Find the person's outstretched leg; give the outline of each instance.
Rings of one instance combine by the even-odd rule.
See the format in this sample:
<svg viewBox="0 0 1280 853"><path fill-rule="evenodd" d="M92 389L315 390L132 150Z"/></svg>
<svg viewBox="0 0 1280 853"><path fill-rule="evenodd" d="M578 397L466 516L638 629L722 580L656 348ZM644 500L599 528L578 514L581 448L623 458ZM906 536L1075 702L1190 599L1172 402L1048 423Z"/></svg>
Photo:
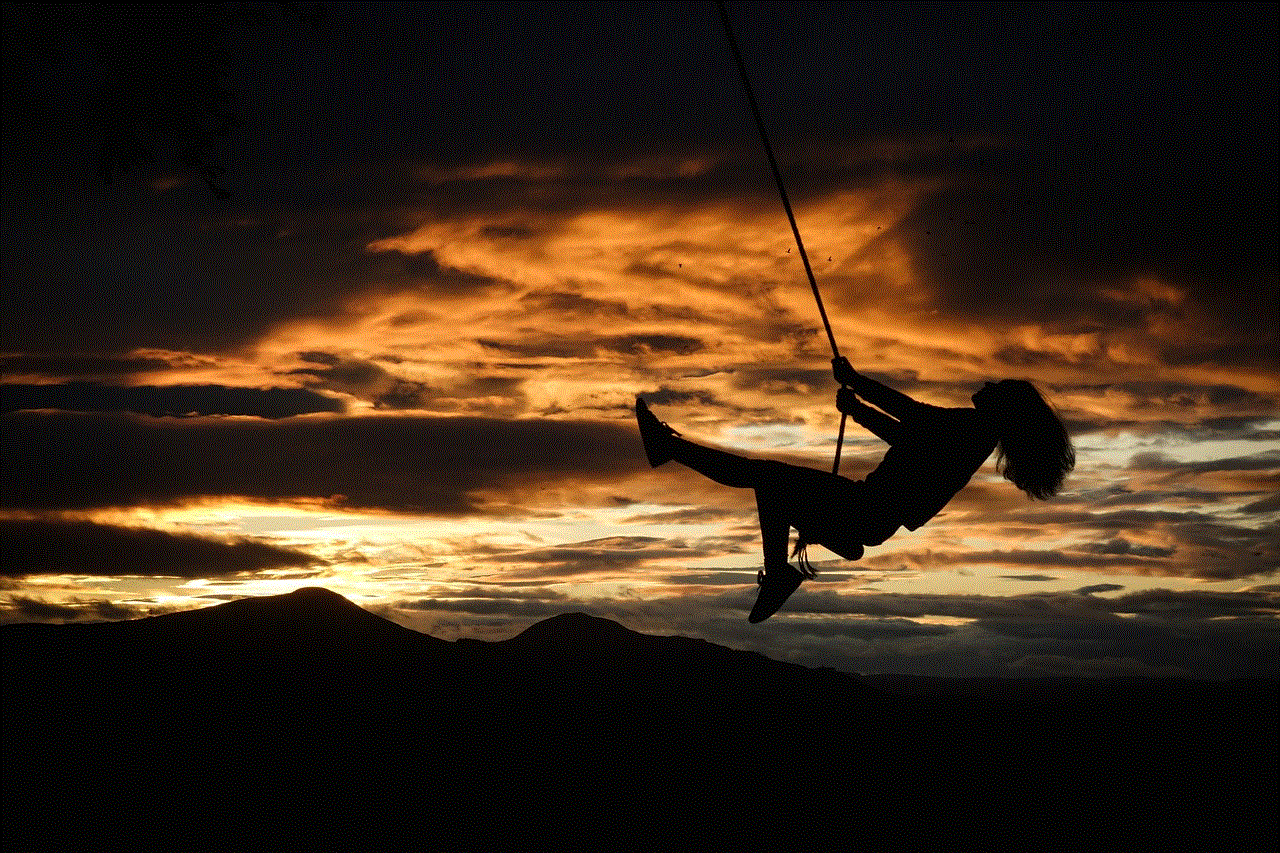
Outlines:
<svg viewBox="0 0 1280 853"><path fill-rule="evenodd" d="M643 400L637 398L636 415L647 456L653 468L672 460L679 462L720 484L737 488L757 488L768 474L762 470L761 461L703 446L679 437L679 433L655 417L648 409Z"/></svg>

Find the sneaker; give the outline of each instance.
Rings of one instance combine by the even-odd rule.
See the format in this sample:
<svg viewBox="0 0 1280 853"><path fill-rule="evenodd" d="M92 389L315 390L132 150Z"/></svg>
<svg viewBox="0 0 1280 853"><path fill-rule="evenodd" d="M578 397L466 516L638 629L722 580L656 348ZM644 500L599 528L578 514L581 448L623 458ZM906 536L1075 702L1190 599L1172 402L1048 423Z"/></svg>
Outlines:
<svg viewBox="0 0 1280 853"><path fill-rule="evenodd" d="M767 619L779 610L789 597L800 585L805 577L802 572L789 565L758 573L757 581L759 590L756 602L749 616L749 622L758 623Z"/></svg>
<svg viewBox="0 0 1280 853"><path fill-rule="evenodd" d="M681 434L663 422L659 421L650 411L642 398L637 398L635 407L637 421L648 460L653 468L671 460L672 456L668 439Z"/></svg>

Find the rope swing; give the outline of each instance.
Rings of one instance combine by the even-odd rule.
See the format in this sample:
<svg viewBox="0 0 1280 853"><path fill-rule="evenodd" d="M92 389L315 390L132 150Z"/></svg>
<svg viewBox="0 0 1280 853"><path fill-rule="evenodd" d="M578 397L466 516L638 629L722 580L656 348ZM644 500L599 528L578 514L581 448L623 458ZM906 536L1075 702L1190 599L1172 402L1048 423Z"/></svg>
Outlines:
<svg viewBox="0 0 1280 853"><path fill-rule="evenodd" d="M840 358L838 348L796 221L758 105L746 71L744 62L723 0L716 0L716 4L755 123L765 150L776 186L789 222L814 297L826 332L834 359ZM842 412L832 471L833 475L838 473L846 424L847 415Z"/></svg>

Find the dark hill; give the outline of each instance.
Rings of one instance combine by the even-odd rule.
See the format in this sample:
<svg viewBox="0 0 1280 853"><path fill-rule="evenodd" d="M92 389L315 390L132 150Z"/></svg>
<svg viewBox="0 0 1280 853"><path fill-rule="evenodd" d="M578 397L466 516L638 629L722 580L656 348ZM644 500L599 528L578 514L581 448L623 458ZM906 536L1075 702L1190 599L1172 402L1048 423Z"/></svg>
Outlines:
<svg viewBox="0 0 1280 853"><path fill-rule="evenodd" d="M107 653L124 645L190 649L201 648L224 650L231 648L252 649L262 652L304 655L322 649L354 648L371 644L401 646L445 645L444 641L407 629L365 610L338 594L320 587L305 587L283 595L244 598L197 609L127 621L61 625L31 624L4 626L5 643L28 645L55 642L67 645L68 651Z"/></svg>
<svg viewBox="0 0 1280 853"><path fill-rule="evenodd" d="M527 644L548 644L613 642L634 643L646 636L631 630L612 620L592 616L579 612L561 614L536 623L509 640L503 642L508 645Z"/></svg>
<svg viewBox="0 0 1280 853"><path fill-rule="evenodd" d="M1193 834L1223 835L1246 821L1255 839L1272 840L1276 826L1252 807L1275 784L1274 685L1146 685L1003 692L989 683L972 690L881 691L846 673L810 669L690 638L649 636L585 614L561 614L503 642L445 641L399 627L326 590L313 588L140 620L90 625L19 625L3 627L4 849L92 849L122 845L176 849L382 848L499 849L540 845L643 849L719 848L744 831L764 847L809 828L835 844L911 839L913 847L966 846L962 839L1002 847L990 830L1014 834L1020 846L1038 836L1059 845L1097 835L1101 815L1123 815L1126 827L1106 837L1182 848Z"/></svg>
<svg viewBox="0 0 1280 853"><path fill-rule="evenodd" d="M634 707L655 702L665 693L678 693L687 702L696 694L715 700L747 691L817 701L822 693L839 703L866 690L855 678L828 670L814 670L690 638L644 635L610 620L579 613L562 614L537 623L511 639L493 643L470 640L451 643L403 627L367 611L332 591L312 586L281 595L245 598L194 610L118 622L4 625L6 683L38 682L50 691L55 674L73 701L95 700L86 687L97 683L108 693L116 682L183 695L214 690L223 697L261 695L304 683L310 690L324 689L328 705L377 703L368 691L408 693L418 702L425 688L432 696L447 690L466 695L469 701L506 705L512 693L537 694L540 703L578 700L573 691L594 690L598 701Z"/></svg>
<svg viewBox="0 0 1280 853"><path fill-rule="evenodd" d="M810 714L835 707L845 710L866 700L869 689L855 677L828 669L814 669L771 659L757 653L731 649L694 638L646 635L626 628L614 621L579 613L567 613L539 622L511 639L488 645L488 660L512 668L513 682L521 673L541 678L552 676L562 685L572 684L575 690L602 694L599 701L612 705L619 699L633 706L662 702L655 697L679 697L678 708L672 702L659 711L665 715L683 713L697 703L741 706L746 699L767 707L801 704Z"/></svg>

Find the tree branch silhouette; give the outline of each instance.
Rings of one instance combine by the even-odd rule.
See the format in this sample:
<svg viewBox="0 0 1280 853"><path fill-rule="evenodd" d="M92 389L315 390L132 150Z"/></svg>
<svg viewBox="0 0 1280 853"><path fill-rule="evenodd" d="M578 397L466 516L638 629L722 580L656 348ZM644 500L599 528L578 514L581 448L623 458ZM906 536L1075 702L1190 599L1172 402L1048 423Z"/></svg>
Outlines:
<svg viewBox="0 0 1280 853"><path fill-rule="evenodd" d="M295 22L312 29L322 28L328 13L322 4L275 3L147 4L84 3L80 4L6 3L5 60L19 66L43 60L75 73L96 78L96 110L76 118L83 124L95 125L102 139L97 147L96 172L107 185L122 175L141 172L167 159L201 180L218 199L230 198L230 193L215 181L227 171L216 152L217 144L241 126L234 93L224 83L231 39L238 32L275 21ZM77 66L64 49L73 43L87 48L93 60Z"/></svg>

